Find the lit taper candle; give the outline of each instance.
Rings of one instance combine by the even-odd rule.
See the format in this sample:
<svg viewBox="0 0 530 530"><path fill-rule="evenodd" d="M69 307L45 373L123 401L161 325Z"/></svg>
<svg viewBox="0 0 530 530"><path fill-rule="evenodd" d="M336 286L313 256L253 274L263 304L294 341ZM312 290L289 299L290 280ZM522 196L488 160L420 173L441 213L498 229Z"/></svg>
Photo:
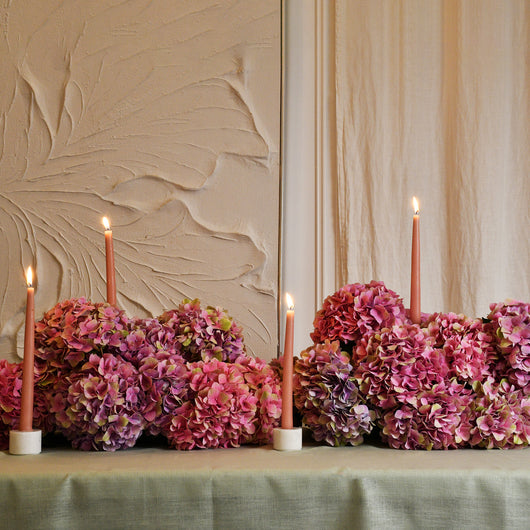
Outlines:
<svg viewBox="0 0 530 530"><path fill-rule="evenodd" d="M291 296L287 292L286 299L288 309L286 313L285 338L283 357L282 403L281 429L293 429L293 415L292 411L293 403L293 355L294 333L294 304Z"/></svg>
<svg viewBox="0 0 530 530"><path fill-rule="evenodd" d="M419 324L421 320L421 293L420 270L420 231L419 204L417 198L413 196L413 206L414 210L412 234L411 272L410 310L410 317L413 323Z"/></svg>
<svg viewBox="0 0 530 530"><path fill-rule="evenodd" d="M106 260L106 269L107 291L107 302L112 305L116 306L116 293L115 270L114 259L113 236L109 221L107 217L103 217L102 221L105 228L105 238Z"/></svg>
<svg viewBox="0 0 530 530"><path fill-rule="evenodd" d="M21 410L19 431L32 431L33 425L34 385L34 341L35 319L34 298L33 275L31 267L28 267L26 276L27 286L26 320L25 325L23 372L21 396Z"/></svg>

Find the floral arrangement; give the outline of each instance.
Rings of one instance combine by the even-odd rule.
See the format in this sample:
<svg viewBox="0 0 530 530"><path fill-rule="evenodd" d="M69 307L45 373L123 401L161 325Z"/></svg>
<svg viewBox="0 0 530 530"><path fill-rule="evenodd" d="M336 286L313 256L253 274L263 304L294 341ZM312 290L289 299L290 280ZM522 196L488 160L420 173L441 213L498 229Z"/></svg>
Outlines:
<svg viewBox="0 0 530 530"><path fill-rule="evenodd" d="M451 313L422 314L420 325L411 323L400 297L379 281L347 285L328 297L314 319L313 343L294 360L294 403L304 424L316 440L333 446L362 444L367 435L397 449L518 448L530 445L530 304L514 301L492 304L488 316L477 319ZM143 434L166 437L169 447L183 450L270 443L281 414L281 358L265 363L246 354L242 330L224 310L212 307L202 308L198 300L184 300L177 308L150 319L129 318L117 307L76 298L58 303L36 323L34 426L46 433L60 432L77 449L113 451L132 447ZM9 430L19 424L22 365L0 360L0 449L7 449Z"/></svg>
<svg viewBox="0 0 530 530"><path fill-rule="evenodd" d="M169 446L179 449L235 447L245 443L260 444L270 442L281 413L281 386L277 371L263 361L248 356L245 351L242 330L224 310L212 307L202 308L198 300L184 300L177 308L152 319L129 319L122 310L105 303L93 303L83 298L74 298L60 303L45 313L35 328L35 392L34 425L45 433L60 432L77 449L112 451L132 447L143 433L167 437ZM17 427L20 414L21 366L0 359L0 449L7 449L9 429Z"/></svg>
<svg viewBox="0 0 530 530"><path fill-rule="evenodd" d="M347 285L325 299L314 320L313 345L301 353L295 364L295 404L306 427L310 429L315 439L333 445L360 444L365 434L378 435L389 447L405 449L447 449L463 447L507 448L527 446L530 442L530 305L514 301L490 305L489 315L483 319L474 319L452 313L422 314L421 325L411 323L398 295L379 282Z"/></svg>

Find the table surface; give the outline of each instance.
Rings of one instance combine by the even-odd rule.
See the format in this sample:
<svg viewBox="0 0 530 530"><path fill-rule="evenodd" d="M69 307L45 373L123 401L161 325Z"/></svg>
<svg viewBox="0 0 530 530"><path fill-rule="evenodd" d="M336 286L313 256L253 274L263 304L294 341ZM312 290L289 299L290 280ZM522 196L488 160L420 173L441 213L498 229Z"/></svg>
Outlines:
<svg viewBox="0 0 530 530"><path fill-rule="evenodd" d="M16 456L0 451L0 513L7 514L0 522L0 528L195 528L412 528L530 528L530 449L508 450L401 451L370 444L337 448L305 444L300 452L277 452L269 446L211 450L175 451L162 446L140 447L112 453L78 451L63 447L45 448L40 455Z"/></svg>

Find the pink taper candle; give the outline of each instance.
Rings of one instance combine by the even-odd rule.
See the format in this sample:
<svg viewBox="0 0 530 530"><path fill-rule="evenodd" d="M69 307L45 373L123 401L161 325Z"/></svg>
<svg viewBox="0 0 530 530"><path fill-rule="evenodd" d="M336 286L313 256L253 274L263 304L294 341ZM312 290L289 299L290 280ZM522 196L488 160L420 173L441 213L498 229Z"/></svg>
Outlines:
<svg viewBox="0 0 530 530"><path fill-rule="evenodd" d="M107 290L107 302L112 305L116 306L116 294L115 271L114 260L113 237L112 231L110 228L110 224L107 218L103 216L103 224L105 228L105 237L106 259L106 268Z"/></svg>
<svg viewBox="0 0 530 530"><path fill-rule="evenodd" d="M413 323L419 324L421 320L421 294L420 271L420 237L419 214L419 206L417 198L413 196L413 206L415 212L413 218L412 241L411 268L411 283L410 306L410 317Z"/></svg>
<svg viewBox="0 0 530 530"><path fill-rule="evenodd" d="M286 294L288 309L286 315L285 338L283 357L282 403L281 429L293 429L293 415L292 411L293 403L293 354L294 332L294 305L292 299L289 294Z"/></svg>
<svg viewBox="0 0 530 530"><path fill-rule="evenodd" d="M35 325L34 310L34 289L32 285L33 281L31 267L28 267L27 276L27 295L26 314L25 333L24 348L23 371L21 398L21 410L19 431L31 431L33 426L34 383L34 329Z"/></svg>

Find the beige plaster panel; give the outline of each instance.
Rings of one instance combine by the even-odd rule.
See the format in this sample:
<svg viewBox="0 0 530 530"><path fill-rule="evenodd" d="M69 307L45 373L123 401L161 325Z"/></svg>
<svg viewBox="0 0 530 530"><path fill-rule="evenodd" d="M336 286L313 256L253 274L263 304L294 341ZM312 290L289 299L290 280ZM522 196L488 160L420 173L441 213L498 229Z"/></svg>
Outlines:
<svg viewBox="0 0 530 530"><path fill-rule="evenodd" d="M269 359L277 354L276 312L278 244L280 78L280 0L233 1L113 0L73 1L37 0L20 2L2 2L0 9L0 357L15 360L21 349L25 299L24 269L31 264L36 267L36 318L59 301L72 296L85 296L96 302L106 297L102 215L111 218L115 243L118 303L131 316L157 315L176 306L183 297L199 298L203 304L223 306L244 328L247 348L254 354Z"/></svg>

